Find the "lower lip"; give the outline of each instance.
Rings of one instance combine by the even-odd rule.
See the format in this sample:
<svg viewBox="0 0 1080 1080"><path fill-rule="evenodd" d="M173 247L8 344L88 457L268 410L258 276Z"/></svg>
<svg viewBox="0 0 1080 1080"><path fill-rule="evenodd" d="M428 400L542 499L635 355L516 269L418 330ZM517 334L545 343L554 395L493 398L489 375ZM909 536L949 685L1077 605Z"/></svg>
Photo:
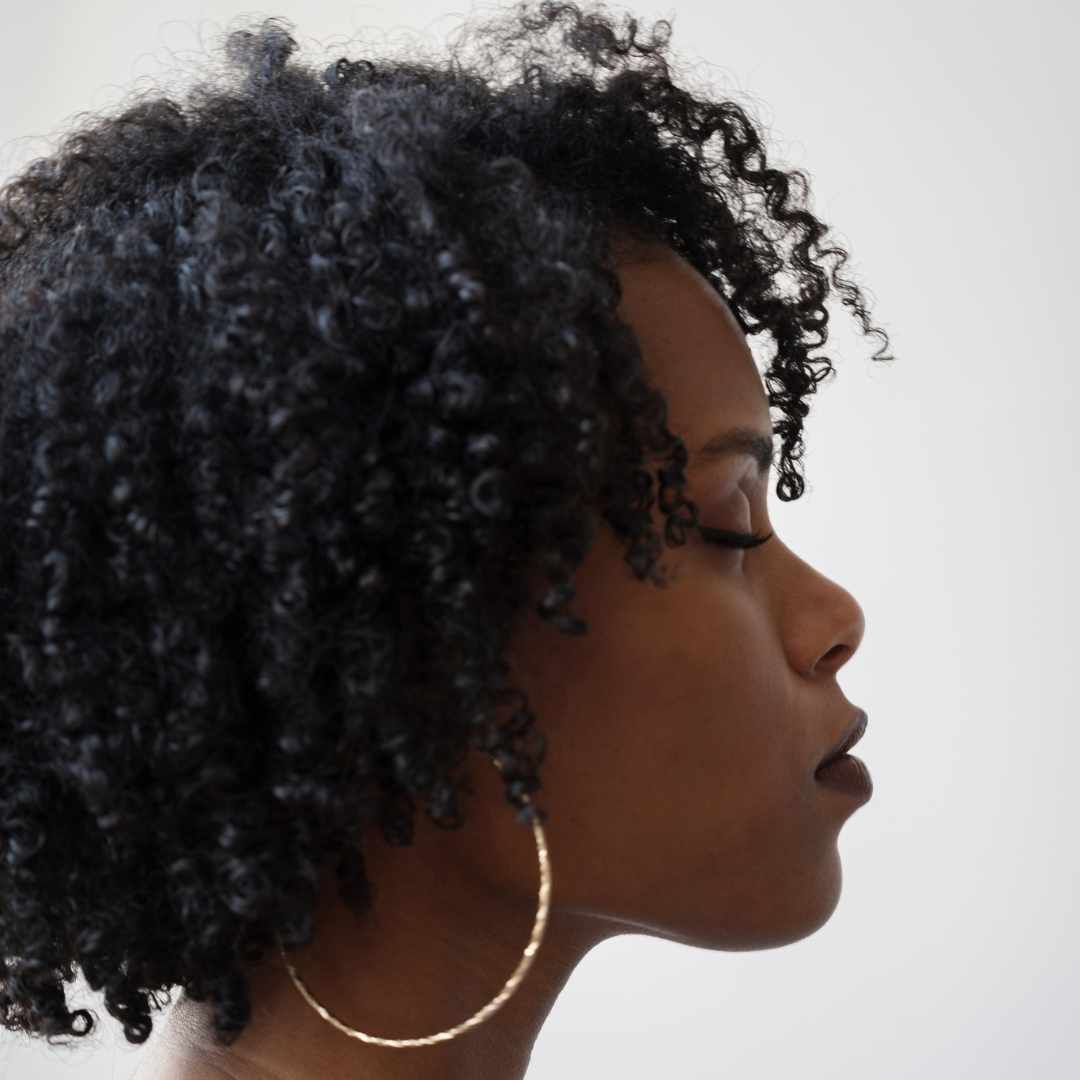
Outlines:
<svg viewBox="0 0 1080 1080"><path fill-rule="evenodd" d="M864 802L871 798L873 791L873 783L869 771L861 760L849 754L845 754L815 773L816 779L824 786L828 787Z"/></svg>

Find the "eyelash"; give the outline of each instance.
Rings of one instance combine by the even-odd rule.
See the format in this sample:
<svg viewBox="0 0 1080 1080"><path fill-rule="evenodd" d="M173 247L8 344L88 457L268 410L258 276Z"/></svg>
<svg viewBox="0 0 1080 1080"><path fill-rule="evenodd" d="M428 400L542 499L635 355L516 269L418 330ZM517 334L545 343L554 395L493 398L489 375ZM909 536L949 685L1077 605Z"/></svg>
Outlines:
<svg viewBox="0 0 1080 1080"><path fill-rule="evenodd" d="M715 529L704 526L699 526L699 530L707 542L728 548L747 549L759 546L773 537L774 533L763 535L751 534Z"/></svg>

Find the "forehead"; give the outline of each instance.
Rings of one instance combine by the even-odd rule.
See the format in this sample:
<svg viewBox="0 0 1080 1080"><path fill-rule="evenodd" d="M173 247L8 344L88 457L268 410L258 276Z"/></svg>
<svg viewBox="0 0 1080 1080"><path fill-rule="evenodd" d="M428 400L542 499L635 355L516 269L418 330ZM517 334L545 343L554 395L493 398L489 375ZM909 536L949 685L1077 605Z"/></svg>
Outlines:
<svg viewBox="0 0 1080 1080"><path fill-rule="evenodd" d="M706 279L672 249L664 247L648 258L619 264L618 272L623 292L618 314L633 328L641 346L646 373L668 399L668 427L684 437L691 451L723 426L743 425L769 432L771 421L765 388L743 333L728 305Z"/></svg>

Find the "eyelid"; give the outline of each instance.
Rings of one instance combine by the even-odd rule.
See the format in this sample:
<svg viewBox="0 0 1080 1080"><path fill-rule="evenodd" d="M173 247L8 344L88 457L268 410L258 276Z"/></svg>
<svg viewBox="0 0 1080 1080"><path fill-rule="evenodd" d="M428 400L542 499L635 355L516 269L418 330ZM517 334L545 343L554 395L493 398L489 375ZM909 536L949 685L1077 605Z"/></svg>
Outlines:
<svg viewBox="0 0 1080 1080"><path fill-rule="evenodd" d="M702 525L698 525L699 530L706 541L710 543L738 550L749 550L762 545L775 535L772 530L766 534L745 533L737 531L718 529Z"/></svg>

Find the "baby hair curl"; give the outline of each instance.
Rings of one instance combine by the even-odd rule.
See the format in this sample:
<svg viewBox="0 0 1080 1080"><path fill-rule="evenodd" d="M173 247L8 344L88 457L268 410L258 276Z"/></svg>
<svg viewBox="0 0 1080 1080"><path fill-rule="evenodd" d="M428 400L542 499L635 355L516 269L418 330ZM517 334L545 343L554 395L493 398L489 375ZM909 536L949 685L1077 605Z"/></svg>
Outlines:
<svg viewBox="0 0 1080 1080"><path fill-rule="evenodd" d="M287 949L310 944L321 867L332 859L342 897L359 915L373 902L358 838L376 825L390 845L411 844L417 800L438 827L461 828L469 749L494 756L518 823L531 826L545 742L503 656L512 627L527 603L563 635L589 630L569 608L599 512L620 540L635 578L664 587L658 556L697 525L696 506L682 495L687 448L667 427L665 398L646 380L636 336L618 316L617 261L668 244L721 293L746 334L771 333L776 351L763 375L780 445L778 498L798 499L805 400L834 368L808 351L825 345L831 288L882 343L858 288L840 275L847 251L822 245L828 228L806 209L806 175L767 167L761 133L740 105L695 96L671 81L666 20L643 39L632 16L619 25L598 5L529 1L482 24L476 63L460 63L468 32L443 62L369 57L303 64L289 22L270 18L228 33L220 76L90 116L0 188L0 1010L5 1028L49 1039L90 1034L94 1014L68 1008L64 987L79 969L133 1044L145 1043L172 986L213 1005L215 1037L230 1045L250 1021L248 970L279 937ZM653 526L654 482L665 518L663 542Z"/></svg>

